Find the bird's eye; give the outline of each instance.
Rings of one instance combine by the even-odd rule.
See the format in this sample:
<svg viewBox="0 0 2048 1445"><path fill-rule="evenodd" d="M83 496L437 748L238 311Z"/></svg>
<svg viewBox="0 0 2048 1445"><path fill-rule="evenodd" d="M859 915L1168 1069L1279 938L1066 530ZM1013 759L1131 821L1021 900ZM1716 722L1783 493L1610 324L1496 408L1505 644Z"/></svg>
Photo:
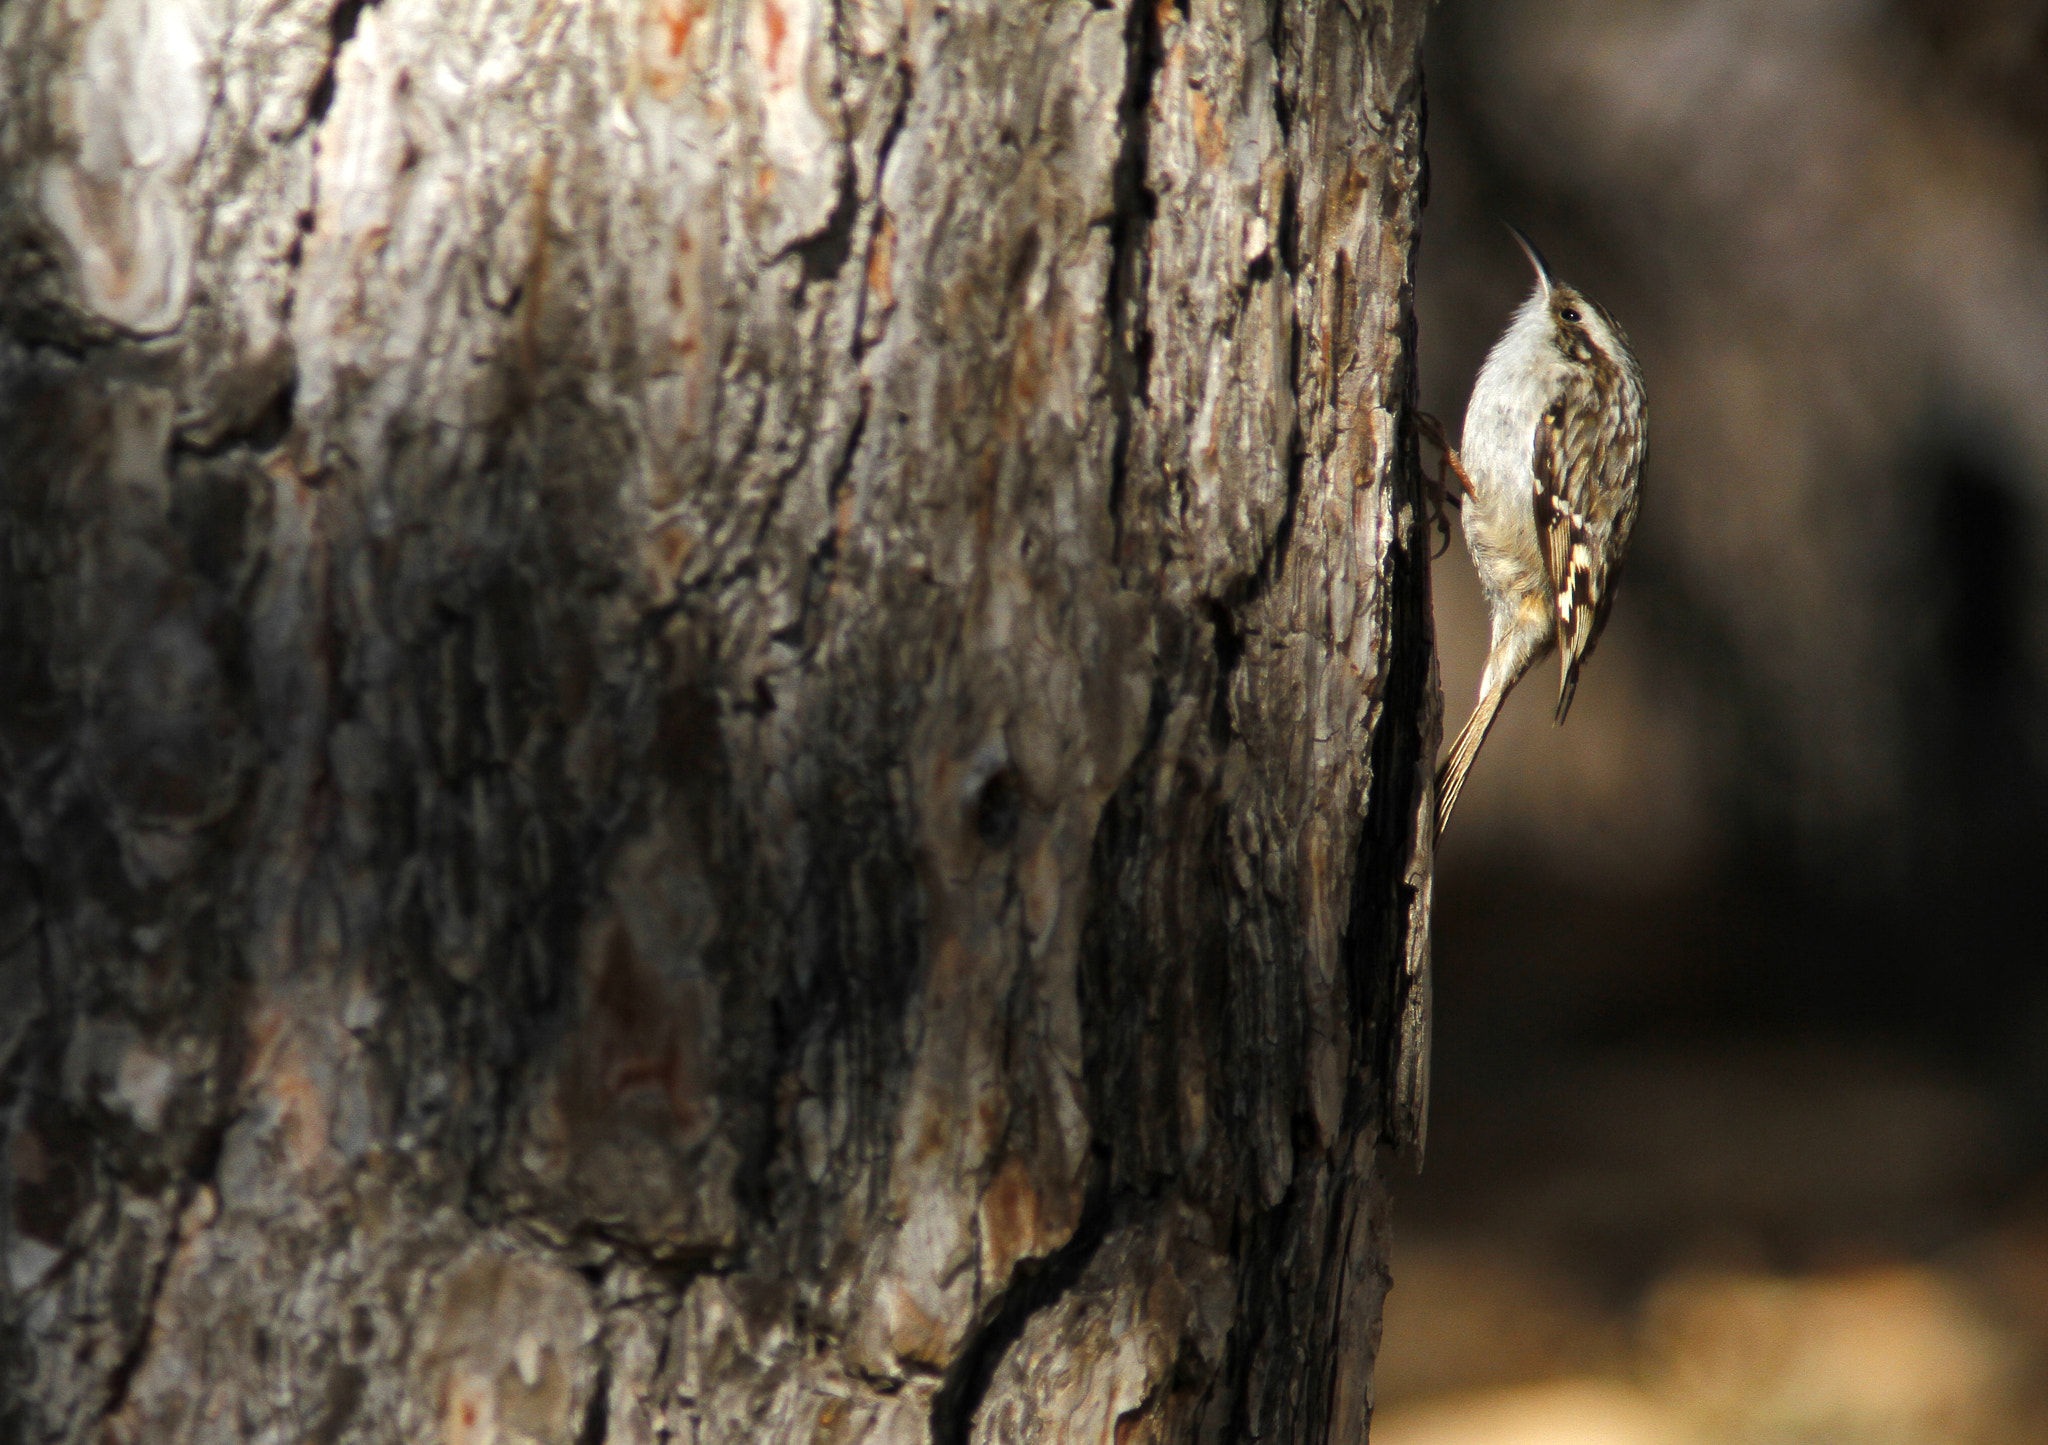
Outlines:
<svg viewBox="0 0 2048 1445"><path fill-rule="evenodd" d="M1563 320L1574 323L1581 321L1581 313L1576 308L1566 307L1561 310L1560 314Z"/></svg>

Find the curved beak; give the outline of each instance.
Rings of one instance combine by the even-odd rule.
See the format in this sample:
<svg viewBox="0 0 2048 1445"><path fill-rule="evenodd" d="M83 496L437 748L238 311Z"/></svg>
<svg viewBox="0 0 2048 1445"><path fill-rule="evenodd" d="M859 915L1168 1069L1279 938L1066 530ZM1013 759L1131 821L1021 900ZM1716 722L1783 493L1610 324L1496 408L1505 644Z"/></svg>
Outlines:
<svg viewBox="0 0 2048 1445"><path fill-rule="evenodd" d="M1546 262L1533 243L1519 228L1508 222L1503 223L1529 260L1546 295L1550 293L1553 283L1553 278Z"/></svg>

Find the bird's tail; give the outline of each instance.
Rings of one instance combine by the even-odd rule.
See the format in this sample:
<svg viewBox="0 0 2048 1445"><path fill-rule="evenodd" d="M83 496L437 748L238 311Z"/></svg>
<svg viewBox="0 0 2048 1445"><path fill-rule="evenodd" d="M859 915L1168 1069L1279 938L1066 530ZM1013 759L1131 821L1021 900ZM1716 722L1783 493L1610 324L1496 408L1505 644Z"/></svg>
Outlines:
<svg viewBox="0 0 2048 1445"><path fill-rule="evenodd" d="M1556 725L1563 725L1571 708L1578 683L1580 659L1574 656L1568 647L1560 646L1560 683L1554 718Z"/></svg>
<svg viewBox="0 0 2048 1445"><path fill-rule="evenodd" d="M1468 720L1454 741L1438 777L1436 818L1437 835L1440 839L1448 823L1463 785L1506 696L1507 688L1497 687L1484 693Z"/></svg>

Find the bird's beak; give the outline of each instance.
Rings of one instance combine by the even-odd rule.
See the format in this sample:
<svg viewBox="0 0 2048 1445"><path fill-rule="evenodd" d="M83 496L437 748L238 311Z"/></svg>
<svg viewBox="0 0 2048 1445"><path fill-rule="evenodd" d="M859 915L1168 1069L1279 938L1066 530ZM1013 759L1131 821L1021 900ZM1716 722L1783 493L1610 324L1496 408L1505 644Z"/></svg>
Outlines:
<svg viewBox="0 0 2048 1445"><path fill-rule="evenodd" d="M1503 222L1513 237L1528 258L1547 297L1552 289L1553 279L1547 263L1530 239L1518 228L1511 223Z"/></svg>

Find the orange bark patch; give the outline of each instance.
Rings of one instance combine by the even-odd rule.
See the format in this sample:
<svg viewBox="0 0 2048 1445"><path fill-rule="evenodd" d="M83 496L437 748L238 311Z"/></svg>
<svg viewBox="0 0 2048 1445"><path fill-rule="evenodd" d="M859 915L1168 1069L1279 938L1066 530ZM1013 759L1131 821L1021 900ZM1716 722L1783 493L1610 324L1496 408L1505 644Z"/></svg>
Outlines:
<svg viewBox="0 0 2048 1445"><path fill-rule="evenodd" d="M251 1064L244 1079L253 1094L268 1097L277 1111L277 1134L290 1165L303 1171L317 1161L328 1146L328 1100L310 1075L302 1038L288 1020L282 1005L272 1004L260 1009L251 1021Z"/></svg>
<svg viewBox="0 0 2048 1445"><path fill-rule="evenodd" d="M675 97L685 86L691 65L688 53L707 7L706 0L651 0L643 12L640 47L641 66L648 89L663 99Z"/></svg>
<svg viewBox="0 0 2048 1445"><path fill-rule="evenodd" d="M950 1352L950 1338L944 1322L922 1309L900 1284L891 1284L886 1308L890 1349L901 1359L938 1369L947 1364Z"/></svg>
<svg viewBox="0 0 2048 1445"><path fill-rule="evenodd" d="M699 16L694 10L687 10L665 17L661 20L667 31L668 53L671 59L680 57Z"/></svg>
<svg viewBox="0 0 2048 1445"><path fill-rule="evenodd" d="M1012 351L1011 376L1013 399L1017 406L1005 415L1006 430L1014 433L1017 416L1032 409L1043 392L1044 373L1043 358L1035 317L1026 316L1020 321Z"/></svg>
<svg viewBox="0 0 2048 1445"><path fill-rule="evenodd" d="M1201 91L1190 89L1189 104L1194 136L1199 154L1204 164L1212 168L1223 166L1226 157L1227 139L1223 126L1217 118L1212 104Z"/></svg>
<svg viewBox="0 0 2048 1445"><path fill-rule="evenodd" d="M870 311L884 313L893 308L895 301L893 290L893 268L896 228L892 216L885 211L880 217L868 258L867 279Z"/></svg>
<svg viewBox="0 0 2048 1445"><path fill-rule="evenodd" d="M285 1056L285 1062L271 1082L271 1091L280 1103L282 1114L282 1135L291 1164L303 1171L318 1160L328 1144L328 1102L305 1071L297 1049L291 1049Z"/></svg>
<svg viewBox="0 0 2048 1445"><path fill-rule="evenodd" d="M480 1383L468 1376L456 1382L450 1393L447 1411L447 1438L451 1443L475 1439L482 1435L489 1412L488 1390L479 1388Z"/></svg>
<svg viewBox="0 0 2048 1445"><path fill-rule="evenodd" d="M693 548L693 537L680 523L671 523L655 529L653 545L659 575L666 579L674 576Z"/></svg>
<svg viewBox="0 0 2048 1445"><path fill-rule="evenodd" d="M984 1267L983 1289L1003 1289L1018 1260L1043 1253L1041 1201L1025 1163L1015 1155L1006 1159L981 1200L980 1213Z"/></svg>
<svg viewBox="0 0 2048 1445"><path fill-rule="evenodd" d="M854 489L848 486L837 500L834 513L834 537L842 543L850 534L857 516L857 499Z"/></svg>

